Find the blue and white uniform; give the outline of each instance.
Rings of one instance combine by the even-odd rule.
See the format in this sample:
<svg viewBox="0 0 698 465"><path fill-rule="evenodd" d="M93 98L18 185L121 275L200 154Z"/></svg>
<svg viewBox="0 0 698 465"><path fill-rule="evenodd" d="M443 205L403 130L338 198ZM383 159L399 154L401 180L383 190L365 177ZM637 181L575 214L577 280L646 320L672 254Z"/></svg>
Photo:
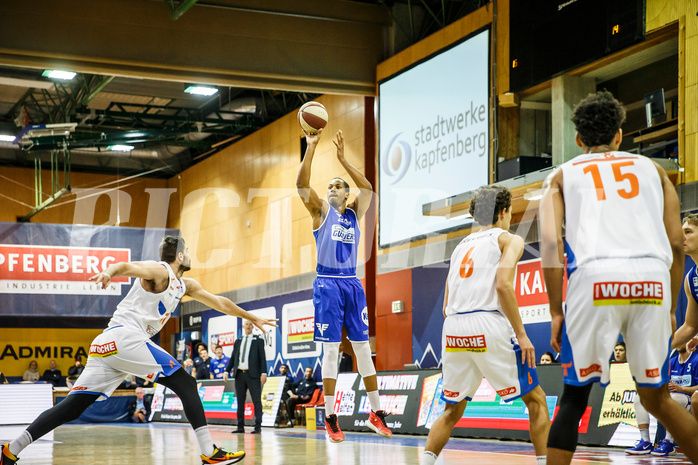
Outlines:
<svg viewBox="0 0 698 465"><path fill-rule="evenodd" d="M443 325L442 342L443 366L443 400L454 404L464 400L471 400L481 383L484 376L503 400L510 401L525 395L539 384L536 371L521 362L521 352L512 327L502 310L496 290L496 278L498 266L502 256L498 241L501 234L507 232L499 228L493 228L466 236L452 253L448 278L448 301L445 310L446 318Z"/></svg>
<svg viewBox="0 0 698 465"><path fill-rule="evenodd" d="M214 379L223 379L225 371L226 371L226 367L229 361L229 357L224 355L221 359L214 357L211 359L210 364L209 372L214 375Z"/></svg>
<svg viewBox="0 0 698 465"><path fill-rule="evenodd" d="M685 387L690 387L698 385L698 351L694 351L689 356L687 360L683 363L680 362L680 357L678 354L670 360L670 377L671 381L678 386ZM683 393L679 393L671 392L673 398L674 394L686 397L685 402L690 405L690 395Z"/></svg>
<svg viewBox="0 0 698 465"><path fill-rule="evenodd" d="M168 262L159 262L169 273L169 285L163 292L153 293L146 291L141 284L141 279L136 278L132 287L127 295L118 305L105 331L94 339L90 347L89 358L84 370L72 388L71 394L80 392L100 395L99 400L104 400L113 393L127 375L131 374L154 382L160 375L169 376L182 367L170 354L149 339L158 333L170 318L186 291L185 283L176 277Z"/></svg>
<svg viewBox="0 0 698 465"><path fill-rule="evenodd" d="M671 332L671 293L669 272L673 256L663 221L664 207L662 183L655 165L648 158L623 152L610 152L580 155L560 166L565 206L566 245L568 281L560 359L565 384L580 385L598 381L604 386L610 382L609 358L621 332L626 345L629 368L637 384L642 387L657 387L669 382L669 351ZM637 224L640 218L651 219L643 224Z"/></svg>
<svg viewBox="0 0 698 465"><path fill-rule="evenodd" d="M357 250L360 237L360 230L356 213L348 207L342 215L333 207L329 205L329 209L321 226L313 232L316 240L317 252L317 277L313 286L313 301L315 312L314 340L322 342L341 342L342 326L346 327L348 339L355 342L368 340L368 316L366 298L362 285L356 276Z"/></svg>

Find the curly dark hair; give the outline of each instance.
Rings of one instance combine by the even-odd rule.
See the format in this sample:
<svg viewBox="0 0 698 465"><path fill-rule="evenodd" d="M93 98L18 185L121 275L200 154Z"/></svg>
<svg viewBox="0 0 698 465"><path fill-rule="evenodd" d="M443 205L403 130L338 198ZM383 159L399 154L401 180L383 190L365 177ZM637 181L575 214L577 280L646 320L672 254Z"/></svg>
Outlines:
<svg viewBox="0 0 698 465"><path fill-rule="evenodd" d="M697 226L698 228L698 214L688 214L683 218L682 223L687 221L690 225Z"/></svg>
<svg viewBox="0 0 698 465"><path fill-rule="evenodd" d="M588 147L593 147L610 144L626 117L625 107L609 91L600 91L589 95L577 104L571 118L582 141Z"/></svg>
<svg viewBox="0 0 698 465"><path fill-rule="evenodd" d="M176 259L178 253L184 251L186 247L184 239L179 236L168 235L163 238L159 247L160 260L169 263L173 263Z"/></svg>
<svg viewBox="0 0 698 465"><path fill-rule="evenodd" d="M500 212L511 207L511 201L512 197L511 193L506 187L496 186L484 186L479 188L470 203L469 212L477 222L479 224L485 226L494 224L497 222Z"/></svg>

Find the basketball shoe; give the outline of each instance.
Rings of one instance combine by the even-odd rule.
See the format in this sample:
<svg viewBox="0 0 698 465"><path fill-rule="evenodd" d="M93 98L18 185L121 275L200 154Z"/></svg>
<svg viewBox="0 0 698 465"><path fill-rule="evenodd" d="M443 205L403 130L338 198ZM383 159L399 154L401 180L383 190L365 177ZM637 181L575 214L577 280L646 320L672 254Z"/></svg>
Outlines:
<svg viewBox="0 0 698 465"><path fill-rule="evenodd" d="M240 461L245 457L245 451L231 452L227 452L218 448L218 447L214 445L214 453L210 456L201 455L202 465L207 465L211 464L224 465L236 463ZM5 465L3 462L1 465Z"/></svg>
<svg viewBox="0 0 698 465"><path fill-rule="evenodd" d="M365 425L380 435L387 438L392 438L392 431L388 428L384 418L388 415L384 410L379 410L375 412L371 411L368 421Z"/></svg>
<svg viewBox="0 0 698 465"><path fill-rule="evenodd" d="M326 416L325 421L326 431L329 438L330 442L335 443L341 442L345 440L345 435L340 429L338 425L338 419L336 414L331 414L333 415Z"/></svg>
<svg viewBox="0 0 698 465"><path fill-rule="evenodd" d="M13 465L20 459L9 452L9 443L0 446L0 465Z"/></svg>

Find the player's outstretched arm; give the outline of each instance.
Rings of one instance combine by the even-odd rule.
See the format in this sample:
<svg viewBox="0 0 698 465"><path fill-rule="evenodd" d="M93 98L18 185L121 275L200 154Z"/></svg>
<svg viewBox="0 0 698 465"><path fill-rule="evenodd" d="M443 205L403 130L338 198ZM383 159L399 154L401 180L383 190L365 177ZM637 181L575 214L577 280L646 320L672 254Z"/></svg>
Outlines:
<svg viewBox="0 0 698 465"><path fill-rule="evenodd" d="M360 171L347 161L344 155L344 140L342 131L340 129L333 141L337 150L336 152L338 160L346 170L358 189L358 192L354 200L347 206L355 211L359 219L363 217L370 206L373 196L372 184L368 180Z"/></svg>
<svg viewBox="0 0 698 465"><path fill-rule="evenodd" d="M204 289L196 280L189 278L183 278L186 286L186 294L196 300L212 308L228 315L249 320L258 328L265 333L265 325L276 327L275 321L279 321L276 319L265 319L252 314L244 310L228 299L224 297L212 294Z"/></svg>
<svg viewBox="0 0 698 465"><path fill-rule="evenodd" d="M306 208L313 219L313 228L319 227L322 219L322 213L324 206L324 201L319 197L314 189L310 186L311 168L315 151L321 137L323 129L320 129L317 134L306 134L307 147L297 178L296 184L298 193Z"/></svg>
<svg viewBox="0 0 698 465"><path fill-rule="evenodd" d="M142 261L138 262L122 262L111 265L105 270L89 278L90 281L94 281L102 285L102 289L106 289L112 278L123 276L156 281L169 278L169 274L166 268L161 264L155 261Z"/></svg>
<svg viewBox="0 0 698 465"><path fill-rule="evenodd" d="M444 300L442 309L442 313L443 315L446 319L446 315L445 311L447 307L448 303L449 286L448 283L448 277L447 275L446 285L445 283Z"/></svg>
<svg viewBox="0 0 698 465"><path fill-rule="evenodd" d="M560 353L561 345L562 328L564 320L564 315L562 305L563 297L564 263L564 244L562 236L562 225L565 211L562 193L562 172L559 168L547 178L543 185L544 193L539 206L539 231L541 231L541 243L540 250L543 272L548 295L551 318L551 346L555 352Z"/></svg>
<svg viewBox="0 0 698 465"><path fill-rule="evenodd" d="M528 363L528 367L535 368L535 350L526 333L525 328L518 310L518 305L513 284L517 264L522 255L524 243L523 238L508 233L504 233L499 236L499 244L502 251L502 257L499 263L496 275L496 290L502 310L512 326L515 333L522 352L522 363Z"/></svg>

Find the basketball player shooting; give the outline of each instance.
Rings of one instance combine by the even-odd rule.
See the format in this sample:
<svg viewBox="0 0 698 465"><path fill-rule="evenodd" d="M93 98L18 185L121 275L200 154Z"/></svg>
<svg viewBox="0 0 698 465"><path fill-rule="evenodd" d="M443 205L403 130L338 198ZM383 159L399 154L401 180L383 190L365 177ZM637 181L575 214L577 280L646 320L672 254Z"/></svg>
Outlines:
<svg viewBox="0 0 698 465"><path fill-rule="evenodd" d="M359 190L353 201L348 203L350 192L349 184L341 178L334 178L327 188L327 200L322 200L310 185L311 168L314 154L322 133L320 129L317 134L306 134L307 149L297 177L298 193L311 216L317 249L317 277L313 286L313 302L315 310L315 323L314 340L323 343L324 355L322 369L325 395L326 429L331 442L341 442L346 438L339 428L334 410L334 396L338 367L339 347L344 326L355 353L359 372L363 379L371 407L371 412L366 426L384 437L391 437L392 433L385 423L386 413L381 409L375 368L372 361L368 338L368 319L366 297L360 281L356 278L357 248L360 236L359 221L369 208L373 193L371 184L364 175L346 160L344 154L344 141L342 131L338 131L334 141L338 161L344 167Z"/></svg>
<svg viewBox="0 0 698 465"><path fill-rule="evenodd" d="M264 325L275 326L274 322L248 313L226 298L208 293L196 280L182 277L183 273L191 269L191 261L185 241L177 236L165 236L159 247L160 261L125 262L114 264L90 279L106 288L113 277L124 276L136 278L128 294L118 305L105 331L94 339L90 347L89 361L65 400L42 413L30 426L11 442L0 446L0 465L15 465L20 452L30 444L62 424L75 420L95 401L107 399L128 375L134 375L167 386L181 399L186 416L194 430L202 452L202 465L212 464L225 465L238 462L244 458L245 451L227 452L214 446L207 424L196 382L171 355L149 339L162 329L181 300L185 295L225 314L249 320L264 332Z"/></svg>

